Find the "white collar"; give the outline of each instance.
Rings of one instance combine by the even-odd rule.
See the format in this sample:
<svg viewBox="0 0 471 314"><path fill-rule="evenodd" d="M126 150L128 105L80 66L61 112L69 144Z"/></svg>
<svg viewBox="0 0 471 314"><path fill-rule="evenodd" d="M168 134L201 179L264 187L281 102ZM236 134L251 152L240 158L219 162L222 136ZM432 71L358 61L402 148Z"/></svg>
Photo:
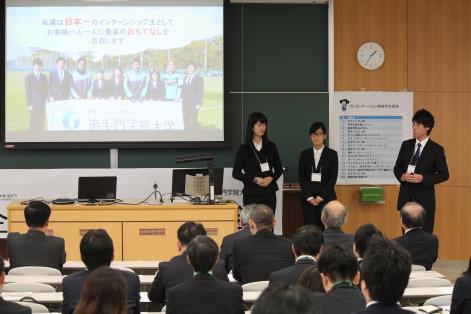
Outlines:
<svg viewBox="0 0 471 314"><path fill-rule="evenodd" d="M260 143L255 143L257 142L253 141L254 147L258 150L256 151L260 151L262 149L263 141L264 140L260 141Z"/></svg>
<svg viewBox="0 0 471 314"><path fill-rule="evenodd" d="M404 234L408 233L408 232L416 229L420 229L420 227L416 227L418 228L410 228L405 230Z"/></svg>
<svg viewBox="0 0 471 314"><path fill-rule="evenodd" d="M421 145L422 150L427 143L429 139L429 137L428 135L425 139L420 142L417 138L415 144L416 147L419 142Z"/></svg>
<svg viewBox="0 0 471 314"><path fill-rule="evenodd" d="M313 149L314 153L322 153L323 150L325 146L324 144L320 149L316 149L313 145Z"/></svg>
<svg viewBox="0 0 471 314"><path fill-rule="evenodd" d="M366 308L372 305L379 303L378 301L371 301L367 303Z"/></svg>
<svg viewBox="0 0 471 314"><path fill-rule="evenodd" d="M316 259L313 256L309 255L301 255L296 258L296 262L303 259L309 259L317 263Z"/></svg>

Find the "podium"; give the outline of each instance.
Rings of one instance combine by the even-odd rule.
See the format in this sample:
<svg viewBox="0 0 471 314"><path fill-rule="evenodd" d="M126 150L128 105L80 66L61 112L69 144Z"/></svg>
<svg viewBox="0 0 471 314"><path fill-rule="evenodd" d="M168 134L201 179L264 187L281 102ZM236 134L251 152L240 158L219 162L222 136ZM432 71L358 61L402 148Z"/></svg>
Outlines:
<svg viewBox="0 0 471 314"><path fill-rule="evenodd" d="M110 205L87 205L83 204L63 205L51 205L52 210L48 228L48 234L65 238L67 260L80 260L80 251L79 246L81 238L89 229L101 228L106 230L114 241L114 260L167 260L178 254L176 245L177 241L177 230L181 224L187 221L195 221L203 224L209 236L213 238L220 247L223 237L237 230L238 205L233 203L210 205L194 205L186 203L176 203L172 204L152 205L147 204L131 205L114 204ZM12 203L7 206L8 212L8 231L24 233L27 229L24 217L24 206L19 203Z"/></svg>

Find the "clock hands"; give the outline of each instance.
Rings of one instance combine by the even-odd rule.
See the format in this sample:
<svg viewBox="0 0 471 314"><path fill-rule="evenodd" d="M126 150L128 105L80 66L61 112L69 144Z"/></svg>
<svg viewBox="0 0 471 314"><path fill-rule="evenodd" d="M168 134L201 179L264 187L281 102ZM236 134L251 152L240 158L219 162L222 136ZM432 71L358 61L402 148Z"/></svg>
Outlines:
<svg viewBox="0 0 471 314"><path fill-rule="evenodd" d="M368 62L369 62L373 55L377 53L377 50L375 50L369 57L365 63L364 65L367 66Z"/></svg>

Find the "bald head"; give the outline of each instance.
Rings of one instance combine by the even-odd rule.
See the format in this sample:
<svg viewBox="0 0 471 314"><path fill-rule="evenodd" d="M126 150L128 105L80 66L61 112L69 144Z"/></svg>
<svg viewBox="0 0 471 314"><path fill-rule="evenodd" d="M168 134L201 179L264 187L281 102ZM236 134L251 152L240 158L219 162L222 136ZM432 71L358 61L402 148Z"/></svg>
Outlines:
<svg viewBox="0 0 471 314"><path fill-rule="evenodd" d="M341 202L337 201L331 201L325 205L322 212L321 218L322 222L326 228L339 228L346 223L347 217L347 210L345 206Z"/></svg>
<svg viewBox="0 0 471 314"><path fill-rule="evenodd" d="M400 214L403 226L407 229L414 228L419 228L423 227L425 219L426 213L423 207L419 203L413 202L407 202L401 209Z"/></svg>

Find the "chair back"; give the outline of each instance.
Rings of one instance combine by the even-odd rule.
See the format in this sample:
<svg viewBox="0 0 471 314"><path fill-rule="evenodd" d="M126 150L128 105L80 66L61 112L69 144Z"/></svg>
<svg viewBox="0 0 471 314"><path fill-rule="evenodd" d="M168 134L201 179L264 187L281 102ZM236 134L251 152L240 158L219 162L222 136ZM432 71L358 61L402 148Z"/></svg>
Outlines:
<svg viewBox="0 0 471 314"><path fill-rule="evenodd" d="M268 287L269 283L269 281L257 281L255 282L247 283L242 285L242 290L245 291L262 291Z"/></svg>
<svg viewBox="0 0 471 314"><path fill-rule="evenodd" d="M443 306L451 306L451 300L452 296L450 295L446 295L444 296L440 296L431 298L426 300L424 304L425 305L432 305L440 307Z"/></svg>
<svg viewBox="0 0 471 314"><path fill-rule="evenodd" d="M2 291L5 292L45 292L52 293L56 292L54 287L50 285L41 283L6 283L8 284L4 284Z"/></svg>
<svg viewBox="0 0 471 314"><path fill-rule="evenodd" d="M24 267L19 267L11 269L8 273L8 275L25 275L33 276L31 275L38 276L62 276L62 273L57 269L48 267L36 266L22 266Z"/></svg>
<svg viewBox="0 0 471 314"><path fill-rule="evenodd" d="M410 288L415 287L449 287L453 284L447 279L443 278L415 278L413 279L409 279L408 287Z"/></svg>
<svg viewBox="0 0 471 314"><path fill-rule="evenodd" d="M417 265L413 264L412 267L412 271L426 271L426 268L425 267L421 265Z"/></svg>
<svg viewBox="0 0 471 314"><path fill-rule="evenodd" d="M24 306L31 308L32 313L49 313L49 311L47 307L41 304L29 302L15 302L17 303Z"/></svg>

